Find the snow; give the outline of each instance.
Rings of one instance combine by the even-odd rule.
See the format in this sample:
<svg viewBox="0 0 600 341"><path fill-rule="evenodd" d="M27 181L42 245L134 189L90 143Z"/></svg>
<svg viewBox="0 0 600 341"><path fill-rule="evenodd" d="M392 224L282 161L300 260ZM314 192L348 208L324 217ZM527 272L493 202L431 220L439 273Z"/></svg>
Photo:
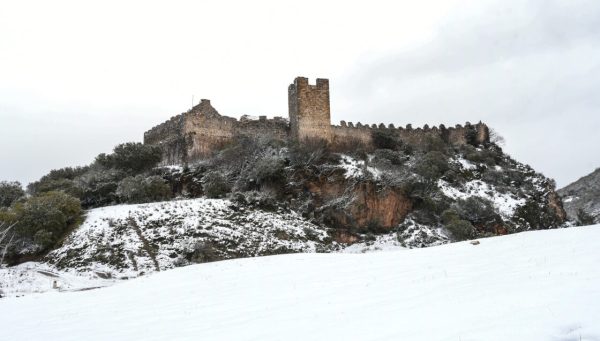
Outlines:
<svg viewBox="0 0 600 341"><path fill-rule="evenodd" d="M477 168L477 165L474 164L467 160L463 158L459 158L457 159L458 163L463 167L461 168L468 170L472 170Z"/></svg>
<svg viewBox="0 0 600 341"><path fill-rule="evenodd" d="M438 186L445 195L453 199L466 199L473 196L483 198L491 201L495 208L500 214L504 218L510 219L517 208L525 204L526 200L523 198L518 199L513 194L507 193L501 193L495 189L493 185L488 184L480 180L469 181L460 189L451 186L445 181L440 179L438 182Z"/></svg>
<svg viewBox="0 0 600 341"><path fill-rule="evenodd" d="M0 300L0 327L2 340L195 340L199 339L218 340L500 340L600 340L600 253L596 250L600 236L600 225L587 227L529 232L480 240L480 246L466 242L449 244L431 248L361 254L297 254L232 260L178 268L119 283L111 287L87 291L62 293L54 292Z"/></svg>
<svg viewBox="0 0 600 341"><path fill-rule="evenodd" d="M0 292L5 296L19 296L36 293L41 293L51 291L63 292L64 291L79 291L108 286L115 283L115 279L102 279L102 272L91 272L61 271L48 264L36 262L27 262L16 266L7 268L0 268Z"/></svg>
<svg viewBox="0 0 600 341"><path fill-rule="evenodd" d="M389 251L406 250L406 248L399 242L396 233L387 234L374 236L375 240L371 241L361 242L353 244L341 250L340 252L345 253L365 253L372 252Z"/></svg>
<svg viewBox="0 0 600 341"><path fill-rule="evenodd" d="M345 176L347 179L352 178L359 178L363 177L367 175L371 175L375 180L379 179L381 175L381 171L375 167L367 166L365 168L365 160L357 160L350 156L345 154L340 154L341 162L340 167L346 171Z"/></svg>
<svg viewBox="0 0 600 341"><path fill-rule="evenodd" d="M235 206L229 199L192 199L133 205L118 205L89 210L83 224L67 238L63 245L50 253L47 259L58 266L75 269L81 272L101 272L109 274L113 278L127 279L160 270L168 269L190 263L183 256L194 252L193 247L199 243L211 243L218 249L220 258L235 258L260 255L278 252L316 252L323 244L328 235L326 229L310 223L293 211L270 212ZM135 230L134 224L139 227L139 232Z"/></svg>

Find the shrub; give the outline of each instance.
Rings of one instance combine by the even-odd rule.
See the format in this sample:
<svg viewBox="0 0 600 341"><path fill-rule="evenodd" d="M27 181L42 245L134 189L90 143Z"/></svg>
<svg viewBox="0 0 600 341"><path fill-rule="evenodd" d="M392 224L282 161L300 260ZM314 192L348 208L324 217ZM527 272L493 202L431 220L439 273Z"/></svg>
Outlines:
<svg viewBox="0 0 600 341"><path fill-rule="evenodd" d="M293 166L300 166L300 167L320 165L328 161L333 161L338 162L337 156L332 155L327 141L322 139L307 139L300 142L294 142L289 149L289 155L290 161Z"/></svg>
<svg viewBox="0 0 600 341"><path fill-rule="evenodd" d="M577 212L577 218L576 223L578 226L582 226L593 225L594 223L594 217L586 212L581 208L579 208Z"/></svg>
<svg viewBox="0 0 600 341"><path fill-rule="evenodd" d="M101 154L97 156L96 163L106 168L112 168L121 170L131 174L139 174L156 166L162 160L162 152L159 146L147 145L140 143L129 142L115 146L112 154Z"/></svg>
<svg viewBox="0 0 600 341"><path fill-rule="evenodd" d="M133 177L128 177L122 180L119 184L116 193L123 202L136 203L159 201L168 199L171 195L171 189L160 176L155 176L145 177L141 175L138 175Z"/></svg>
<svg viewBox="0 0 600 341"><path fill-rule="evenodd" d="M401 142L396 134L391 131L385 130L374 130L371 135L373 144L376 149L390 149L394 150L397 149L401 146Z"/></svg>
<svg viewBox="0 0 600 341"><path fill-rule="evenodd" d="M520 220L524 221L530 228L537 229L546 229L559 226L561 222L554 211L546 204L542 198L531 197L524 205L517 208L515 212L515 217Z"/></svg>
<svg viewBox="0 0 600 341"><path fill-rule="evenodd" d="M62 238L69 228L78 222L81 216L82 212L79 200L62 192L48 192L27 199L22 203L17 203L14 208L15 218L17 222L16 231L21 237L28 239L33 240L41 250L46 250Z"/></svg>
<svg viewBox="0 0 600 341"><path fill-rule="evenodd" d="M268 156L270 157L265 157L257 161L254 166L252 173L252 176L256 182L259 186L263 186L269 184L276 186L284 186L286 178L284 170L285 166L285 161L281 158L274 156Z"/></svg>
<svg viewBox="0 0 600 341"><path fill-rule="evenodd" d="M474 229L471 223L465 220L457 219L458 220L453 220L445 224L446 229L451 232L454 237L459 241L468 239L474 237Z"/></svg>
<svg viewBox="0 0 600 341"><path fill-rule="evenodd" d="M221 173L217 171L209 171L203 176L202 180L202 184L203 190L205 194L208 198L218 198L222 197L230 191L230 187L225 176Z"/></svg>
<svg viewBox="0 0 600 341"><path fill-rule="evenodd" d="M499 219L495 211L492 203L488 199L472 196L464 200L458 200L454 206L459 215L464 219L467 220L473 224L480 225L491 225Z"/></svg>
<svg viewBox="0 0 600 341"><path fill-rule="evenodd" d="M77 186L74 180L63 178L61 179L52 179L30 183L28 186L28 192L32 194L38 194L46 192L55 191L61 191L77 198L81 198L83 190Z"/></svg>
<svg viewBox="0 0 600 341"><path fill-rule="evenodd" d="M18 182L12 182L2 181L0 184L0 207L8 207L11 205L17 200L23 197L25 193L20 183Z"/></svg>
<svg viewBox="0 0 600 341"><path fill-rule="evenodd" d="M422 157L416 160L414 171L418 174L422 176L427 180L436 180L440 178L449 168L449 160L447 156L442 153L438 151L429 152Z"/></svg>
<svg viewBox="0 0 600 341"><path fill-rule="evenodd" d="M113 169L106 170L101 167L95 167L85 174L76 179L77 186L82 189L81 197L80 197L82 206L87 208L94 207L104 206L116 203L118 198L116 194L116 191L121 180L126 177L125 173L121 171Z"/></svg>
<svg viewBox="0 0 600 341"><path fill-rule="evenodd" d="M373 156L372 163L378 165L387 166L391 165L395 166L402 165L405 160L405 155L401 152L395 151L388 149L378 149L373 152Z"/></svg>

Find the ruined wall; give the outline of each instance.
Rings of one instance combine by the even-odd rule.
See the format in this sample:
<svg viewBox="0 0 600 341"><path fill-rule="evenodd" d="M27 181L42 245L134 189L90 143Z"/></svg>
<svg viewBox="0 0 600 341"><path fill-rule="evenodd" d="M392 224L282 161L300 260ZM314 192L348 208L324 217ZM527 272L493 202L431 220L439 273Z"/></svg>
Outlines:
<svg viewBox="0 0 600 341"><path fill-rule="evenodd" d="M443 125L431 127L427 126L414 129L410 124L397 128L392 124L367 125L342 121L339 126L331 126L330 121L329 84L328 79L317 79L316 85L310 85L307 78L297 77L288 88L289 112L289 122L281 117L271 119L261 116L257 119L249 119L246 115L239 120L221 115L212 106L209 100L204 99L186 113L173 117L168 121L152 129L144 134L144 143L159 145L164 153L163 164L186 163L209 157L215 152L221 150L240 136L286 140L324 139L330 143L334 150L342 151L354 148L359 144L373 148L373 133L379 131L393 134L405 143L415 146L423 145L431 137L440 138L450 145L480 144L489 142L489 131L486 125L481 122L475 125L468 124L447 128Z"/></svg>
<svg viewBox="0 0 600 341"><path fill-rule="evenodd" d="M244 119L237 120L236 129L236 134L238 135L256 138L263 138L276 139L284 141L289 138L289 124L287 120L281 117L275 117L272 119L267 119L266 116L260 116L258 120Z"/></svg>
<svg viewBox="0 0 600 341"><path fill-rule="evenodd" d="M215 152L222 149L235 140L239 136L246 136L254 138L265 138L285 140L289 139L289 123L282 116L271 119L261 116L256 120L246 118L238 119L220 115L212 106L209 100L203 100L189 111L180 115L172 117L169 121L153 128L144 134L144 143L158 145L163 149L163 158L162 165L178 164L195 161L209 157Z"/></svg>
<svg viewBox="0 0 600 341"><path fill-rule="evenodd" d="M332 141L332 136L330 118L330 108L329 81L326 79L317 79L316 85L310 85L307 78L301 77L297 77L294 81L288 88L288 102L289 108L290 130L292 138L299 140L312 139L324 139L327 141Z"/></svg>
<svg viewBox="0 0 600 341"><path fill-rule="evenodd" d="M165 165L178 164L186 161L187 153L186 141L183 133L184 121L184 113L173 117L169 120L155 127L144 133L144 144L158 145L162 149L163 153L163 159L160 165Z"/></svg>
<svg viewBox="0 0 600 341"><path fill-rule="evenodd" d="M480 144L489 142L489 131L486 125L482 123L471 125L468 121L465 126L457 125L454 127L447 128L443 125L431 127L427 125L421 128L413 128L411 124L401 127L396 128L393 124L386 125L382 124L376 124L366 125L359 122L355 125L351 122L341 121L339 126L332 126L332 131L333 137L332 141L335 149L341 149L353 140L362 142L366 147L373 147L372 137L374 132L379 131L390 133L396 136L403 142L414 146L423 145L430 137L438 137L447 143L453 145L464 145L469 143Z"/></svg>

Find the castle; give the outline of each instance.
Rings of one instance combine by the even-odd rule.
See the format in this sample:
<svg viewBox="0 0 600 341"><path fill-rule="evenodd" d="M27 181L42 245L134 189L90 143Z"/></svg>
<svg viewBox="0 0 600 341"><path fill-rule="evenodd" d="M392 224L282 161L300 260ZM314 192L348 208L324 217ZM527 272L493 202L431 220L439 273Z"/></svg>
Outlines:
<svg viewBox="0 0 600 341"><path fill-rule="evenodd" d="M244 115L239 119L220 115L212 106L209 100L204 99L190 110L174 117L144 133L144 144L159 145L163 151L163 165L181 164L206 158L225 147L240 136L261 137L283 140L294 140L300 142L315 139L323 140L333 147L341 149L351 141L359 142L368 147L372 147L374 132L380 132L394 135L406 144L419 145L429 137L438 137L450 145L479 144L489 142L489 131L486 125L482 123L471 125L468 121L465 125L430 127L426 125L422 128L413 129L411 124L397 128L392 124L367 125L342 121L337 125L331 125L330 114L329 80L317 78L315 86L310 84L307 78L297 77L288 88L289 120L278 116L271 119L261 115L257 120Z"/></svg>

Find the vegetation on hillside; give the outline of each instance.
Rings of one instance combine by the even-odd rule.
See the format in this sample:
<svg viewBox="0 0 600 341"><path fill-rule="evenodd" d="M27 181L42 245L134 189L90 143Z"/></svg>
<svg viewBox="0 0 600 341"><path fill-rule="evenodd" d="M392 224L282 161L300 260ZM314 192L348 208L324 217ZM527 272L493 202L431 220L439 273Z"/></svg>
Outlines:
<svg viewBox="0 0 600 341"><path fill-rule="evenodd" d="M414 226L425 226L441 230L434 234L457 240L543 228L557 227L564 221L560 213L560 202L553 202L554 182L506 155L497 144L452 146L437 137L428 137L417 145L409 145L382 130L373 132L373 147L368 147L357 141L346 141L348 148L344 150L333 150L323 141L315 140L302 143L240 137L211 157L195 164L166 167L156 167L161 159L161 148L137 143L127 143L116 146L111 154L101 154L88 166L53 170L39 180L28 185L26 197L19 184L0 182L0 219L8 224L15 223L14 232L18 236L20 245L13 254L28 255L40 254L54 247L81 218L81 210L121 203L143 203L167 200L177 197L229 198L238 205L265 210L293 209L315 224L346 232L356 236L368 233L372 240L373 234L396 232L403 243L412 246L428 245L432 241ZM389 218L387 224L377 216L366 216L374 199L384 214L386 204L403 206L407 215ZM405 220L405 224L389 225L389 221Z"/></svg>

